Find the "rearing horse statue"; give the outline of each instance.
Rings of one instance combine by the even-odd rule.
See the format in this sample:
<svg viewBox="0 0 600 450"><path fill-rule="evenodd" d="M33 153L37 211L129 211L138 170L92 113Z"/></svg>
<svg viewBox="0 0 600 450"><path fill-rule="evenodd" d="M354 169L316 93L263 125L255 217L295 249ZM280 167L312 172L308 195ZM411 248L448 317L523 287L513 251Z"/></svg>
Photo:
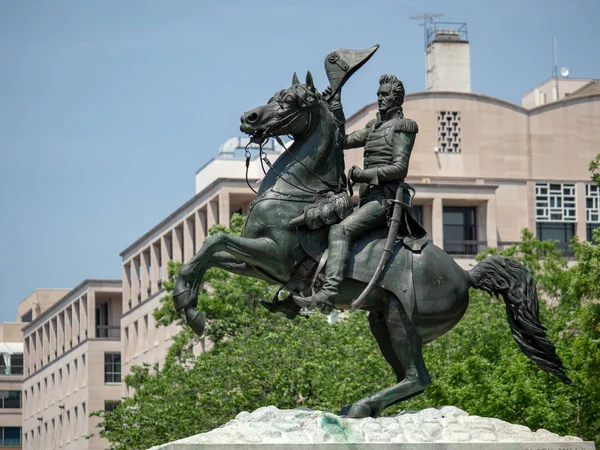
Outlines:
<svg viewBox="0 0 600 450"><path fill-rule="evenodd" d="M319 258L324 249L323 240L315 239L321 230L311 231L304 225L294 226L289 223L303 214L307 206L326 200L345 189L343 145L344 129L336 120L328 104L315 87L309 72L304 84L294 75L291 87L278 91L266 104L243 114L240 129L252 136L253 141L262 142L268 137L293 135L293 143L272 163L249 210L241 237L218 233L207 238L199 252L181 268L173 293L176 310L184 310L188 324L199 336L204 331L205 321L203 314L196 310L198 293L205 271L214 266L233 273L262 279L278 284L297 294L307 291L314 286ZM563 365L538 318L538 303L535 280L521 263L499 256L488 257L468 271L463 270L446 252L429 242L417 251L409 249L398 238L391 260L374 289L370 291L361 309L369 311L370 328L385 358L397 375L397 384L357 401L341 411L349 417L377 417L384 408L411 397L425 390L431 382L422 354L422 346L450 330L461 320L468 306L470 287L504 297L508 321L514 338L522 351L540 367L568 384L572 383L565 373ZM347 310L371 280L384 245L386 229L376 230L353 243L344 281L340 285L335 307Z"/></svg>

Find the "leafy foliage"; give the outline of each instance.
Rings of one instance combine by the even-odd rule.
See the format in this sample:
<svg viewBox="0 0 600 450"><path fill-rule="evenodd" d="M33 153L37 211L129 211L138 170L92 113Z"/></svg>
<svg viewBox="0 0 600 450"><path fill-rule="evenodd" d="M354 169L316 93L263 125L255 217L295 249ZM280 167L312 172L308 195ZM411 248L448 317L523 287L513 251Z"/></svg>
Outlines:
<svg viewBox="0 0 600 450"><path fill-rule="evenodd" d="M195 358L190 351L195 339L187 327L176 337L167 363L160 371L148 366L134 368L125 381L135 392L112 413L96 412L102 417L101 434L112 442L112 449L142 449L209 430L231 420L238 412L272 404L282 408L307 407L338 412L340 407L393 384L396 380L371 337L365 313L352 314L332 325L319 313L290 321L257 305L258 300L273 295L273 289L262 282L212 270L206 274L209 287L199 295L199 309L206 313L209 320L208 335L215 344L213 350ZM521 243L501 253L521 260L537 279L541 295L553 308L548 308L541 302L540 313L550 336L578 388L567 386L540 370L520 352L512 337L506 320L504 303L479 291L472 291L470 306L463 320L451 331L426 347L423 353L434 383L425 393L384 412L391 415L402 409L418 409L451 404L477 415L495 417L535 429L544 428L560 434L577 435L600 443L600 229L595 232L596 244L574 241L572 246L579 264L570 267L552 242L540 242L524 229ZM162 326L181 320L168 296L155 316ZM179 265L170 264L170 278L164 288L171 290ZM239 232L243 219L236 217L232 232ZM499 252L490 248L486 254Z"/></svg>
<svg viewBox="0 0 600 450"><path fill-rule="evenodd" d="M593 181L600 186L600 153L599 153L594 160L590 162L589 167L589 171L591 172L592 176L592 181Z"/></svg>

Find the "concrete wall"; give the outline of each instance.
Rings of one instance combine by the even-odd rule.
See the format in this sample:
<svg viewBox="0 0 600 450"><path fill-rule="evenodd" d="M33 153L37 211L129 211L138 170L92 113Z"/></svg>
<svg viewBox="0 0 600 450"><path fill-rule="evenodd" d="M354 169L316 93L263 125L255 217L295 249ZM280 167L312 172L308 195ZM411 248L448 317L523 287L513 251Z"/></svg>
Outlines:
<svg viewBox="0 0 600 450"><path fill-rule="evenodd" d="M22 329L25 323L17 322L12 323L8 322L0 324L0 342L23 342L23 336Z"/></svg>

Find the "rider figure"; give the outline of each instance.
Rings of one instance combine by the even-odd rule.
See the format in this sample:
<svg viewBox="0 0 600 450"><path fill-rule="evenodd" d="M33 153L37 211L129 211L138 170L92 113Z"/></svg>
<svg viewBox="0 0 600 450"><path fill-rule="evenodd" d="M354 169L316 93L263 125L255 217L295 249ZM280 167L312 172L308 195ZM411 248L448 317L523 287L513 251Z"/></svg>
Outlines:
<svg viewBox="0 0 600 450"><path fill-rule="evenodd" d="M320 307L323 312L330 310L334 306L339 284L343 279L352 241L372 230L387 226L386 200L395 198L398 185L403 182L407 174L410 156L418 130L417 124L412 120L404 118L402 108L405 92L402 82L395 75L382 75L379 82L377 119L370 121L365 128L346 135L344 148L349 149L364 146L363 169L353 166L349 173L350 180L355 183L361 183L359 208L341 222L330 227L329 234L329 254L325 271L325 281L321 289L310 297L298 297L301 303L309 302ZM332 110L341 124L345 121L338 90L330 102Z"/></svg>

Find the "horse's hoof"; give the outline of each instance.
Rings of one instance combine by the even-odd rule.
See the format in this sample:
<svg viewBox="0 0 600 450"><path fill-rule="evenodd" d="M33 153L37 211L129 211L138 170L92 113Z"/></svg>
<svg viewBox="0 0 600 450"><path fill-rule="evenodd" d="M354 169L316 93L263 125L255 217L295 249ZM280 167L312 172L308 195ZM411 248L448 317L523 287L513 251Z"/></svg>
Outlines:
<svg viewBox="0 0 600 450"><path fill-rule="evenodd" d="M342 407L338 415L339 416L347 416L350 409L352 405L347 405L343 407Z"/></svg>
<svg viewBox="0 0 600 450"><path fill-rule="evenodd" d="M196 307L198 301L197 296L194 296L192 291L191 284L183 279L183 277L179 276L175 284L172 295L174 304L176 311L186 310L191 308L192 309Z"/></svg>
<svg viewBox="0 0 600 450"><path fill-rule="evenodd" d="M373 411L371 407L365 403L357 402L350 407L346 415L349 418L357 418L374 417L378 417L379 415L377 412Z"/></svg>
<svg viewBox="0 0 600 450"><path fill-rule="evenodd" d="M186 320L192 331L199 336L202 336L204 332L206 322L205 317L203 313L192 308L187 309L185 314L186 316Z"/></svg>

